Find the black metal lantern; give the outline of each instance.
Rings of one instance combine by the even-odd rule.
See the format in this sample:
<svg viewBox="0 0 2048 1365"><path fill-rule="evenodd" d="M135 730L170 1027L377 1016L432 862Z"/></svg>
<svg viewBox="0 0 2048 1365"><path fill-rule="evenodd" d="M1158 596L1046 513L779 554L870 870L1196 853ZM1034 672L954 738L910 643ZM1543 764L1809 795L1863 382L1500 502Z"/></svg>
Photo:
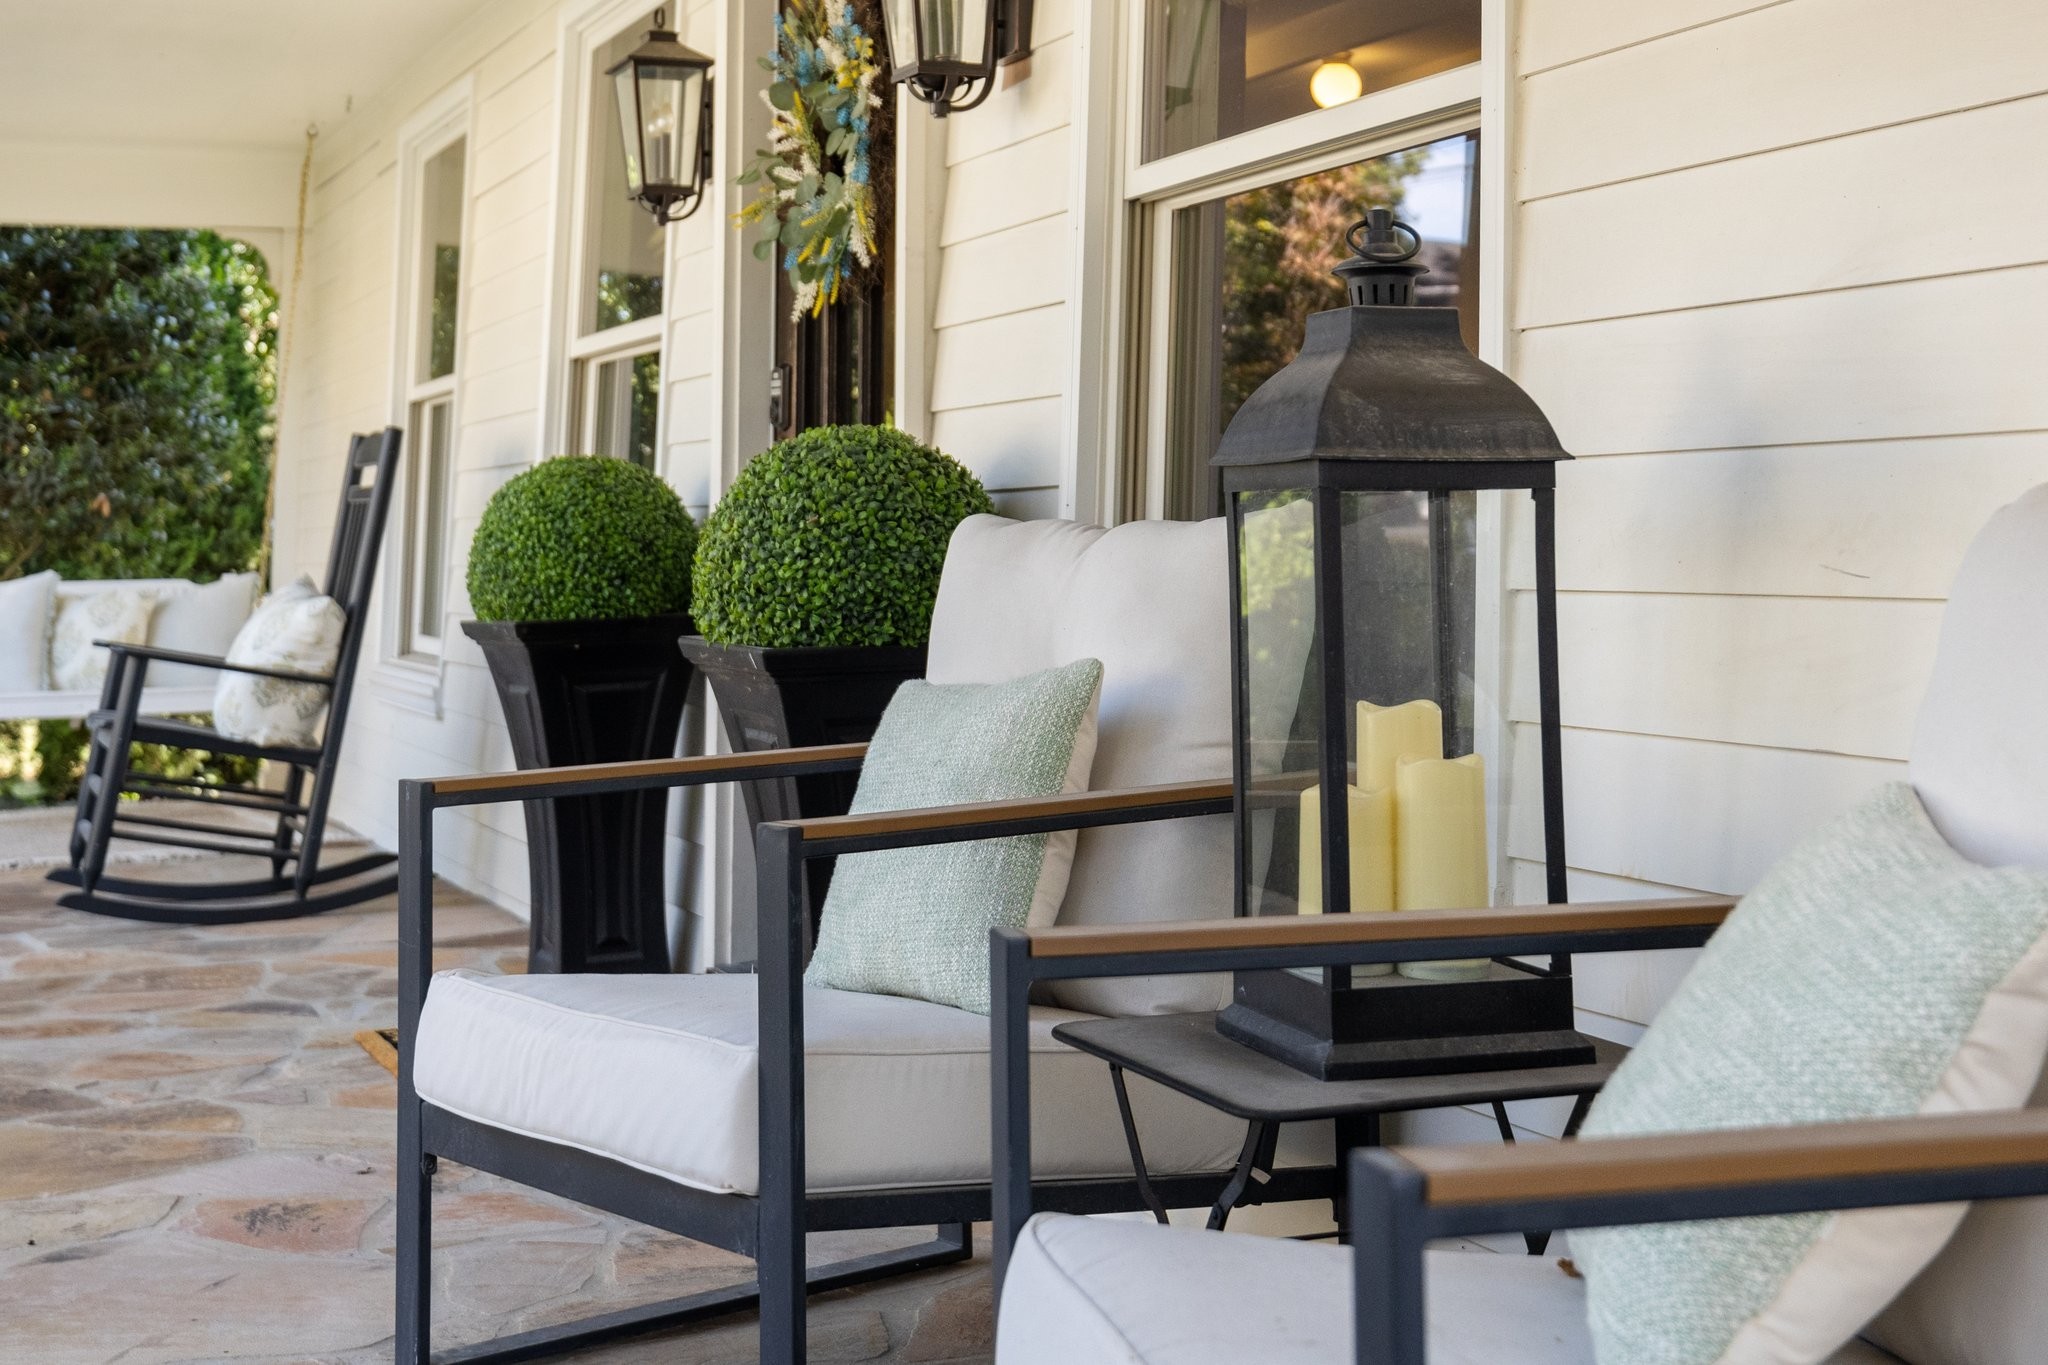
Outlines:
<svg viewBox="0 0 2048 1365"><path fill-rule="evenodd" d="M913 95L931 106L936 117L977 107L993 89L996 68L1029 57L1033 0L883 0L883 17L890 57L890 79L907 85Z"/></svg>
<svg viewBox="0 0 2048 1365"><path fill-rule="evenodd" d="M1347 236L1354 254L1334 271L1347 285L1351 305L1311 316L1300 355L1254 393L1234 417L1215 455L1228 505L1233 567L1238 913L1250 915L1480 907L1496 902L1487 775L1475 747L1485 704L1478 662L1478 501L1486 490L1525 491L1533 498L1542 816L1550 900L1565 900L1556 638L1553 496L1556 463L1569 458L1534 400L1464 347L1455 309L1414 306L1418 235L1377 208ZM1569 963L1559 958L1545 967L1486 960L1238 975L1223 1032L1312 1074L1336 1079L1590 1063L1592 1044L1574 1031Z"/></svg>
<svg viewBox="0 0 2048 1365"><path fill-rule="evenodd" d="M664 225L687 218L700 204L711 161L712 59L680 43L674 32L665 29L665 10L657 10L645 41L607 72L614 81L629 193Z"/></svg>

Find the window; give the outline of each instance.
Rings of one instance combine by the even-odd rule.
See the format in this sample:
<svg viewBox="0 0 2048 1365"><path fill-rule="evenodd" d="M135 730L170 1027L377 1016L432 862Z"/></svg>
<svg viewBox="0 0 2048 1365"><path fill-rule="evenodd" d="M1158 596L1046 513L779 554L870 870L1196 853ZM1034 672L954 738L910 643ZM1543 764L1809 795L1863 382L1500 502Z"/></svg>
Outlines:
<svg viewBox="0 0 2048 1365"><path fill-rule="evenodd" d="M1131 80L1122 118L1124 226L1113 248L1127 277L1123 302L1103 304L1105 328L1123 339L1120 391L1106 398L1104 428L1113 452L1100 470L1102 513L1110 519L1208 517L1221 509L1210 459L1223 430L1253 389L1294 357L1308 314L1343 304L1343 290L1327 272L1342 258L1344 232L1372 206L1390 206L1424 238L1423 302L1458 308L1467 344L1480 348L1481 30L1505 22L1495 0L1148 0L1127 14Z"/></svg>
<svg viewBox="0 0 2048 1365"><path fill-rule="evenodd" d="M1246 398L1297 354L1308 314L1345 305L1344 289L1329 272L1341 249L1340 236L1372 206L1391 207L1423 237L1419 261L1430 269L1417 285L1420 304L1458 308L1467 346L1477 349L1477 134L1472 132L1173 209L1174 295L1168 305L1184 323L1171 329L1170 382L1181 397L1167 408L1166 516L1181 518L1209 516L1222 511L1209 461L1221 436Z"/></svg>
<svg viewBox="0 0 2048 1365"><path fill-rule="evenodd" d="M1478 61L1480 50L1481 0L1149 0L1145 7L1145 160L1167 156Z"/></svg>
<svg viewBox="0 0 2048 1365"><path fill-rule="evenodd" d="M401 159L411 184L403 205L398 404L407 447L401 467L404 484L395 597L387 636L392 658L430 662L440 657L450 569L448 543L455 440L468 137L444 124L431 136L417 140Z"/></svg>
<svg viewBox="0 0 2048 1365"><path fill-rule="evenodd" d="M577 452L617 456L655 470L659 453L658 420L666 233L628 194L625 157L613 83L604 74L643 40L652 22L651 12L593 50L583 89L586 101L583 247L576 282L575 330L569 346L573 367L571 436Z"/></svg>

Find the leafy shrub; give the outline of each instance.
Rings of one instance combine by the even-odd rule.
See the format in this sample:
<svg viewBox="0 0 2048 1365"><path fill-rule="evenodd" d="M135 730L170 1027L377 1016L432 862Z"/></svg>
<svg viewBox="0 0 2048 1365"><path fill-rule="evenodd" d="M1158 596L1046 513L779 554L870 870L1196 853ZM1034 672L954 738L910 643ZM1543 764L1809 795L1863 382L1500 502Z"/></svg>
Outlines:
<svg viewBox="0 0 2048 1365"><path fill-rule="evenodd" d="M747 465L710 515L698 547L694 572L695 624L713 643L770 647L919 645L926 642L943 559L953 530L966 516L993 510L979 479L955 460L890 427L840 426L808 430L764 452Z"/></svg>
<svg viewBox="0 0 2048 1365"><path fill-rule="evenodd" d="M205 580L252 567L258 554L273 436L277 305L260 252L211 232L0 226L0 580L51 568L72 579L179 577ZM0 719L0 805L67 800L80 779L87 734L69 721ZM232 780L254 764L228 756L180 758L177 775Z"/></svg>
<svg viewBox="0 0 2048 1365"><path fill-rule="evenodd" d="M567 455L547 460L507 482L489 501L473 541L467 571L468 592L478 619L526 621L630 618L685 612L690 605L691 559L697 543L697 528L673 490L653 473L622 459Z"/></svg>
<svg viewBox="0 0 2048 1365"><path fill-rule="evenodd" d="M207 579L251 567L258 552L271 451L277 304L259 253L209 232L0 227L0 579L51 568L74 579L171 577Z"/></svg>

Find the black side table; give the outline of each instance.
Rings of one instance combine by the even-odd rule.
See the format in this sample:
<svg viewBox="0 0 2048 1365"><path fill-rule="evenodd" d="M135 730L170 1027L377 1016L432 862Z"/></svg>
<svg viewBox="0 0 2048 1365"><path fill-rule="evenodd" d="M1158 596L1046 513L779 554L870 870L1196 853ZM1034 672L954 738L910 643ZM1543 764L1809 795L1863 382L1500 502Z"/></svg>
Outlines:
<svg viewBox="0 0 2048 1365"><path fill-rule="evenodd" d="M1247 1122L1247 1134L1231 1178L1211 1211L1208 1228L1222 1229L1232 1209L1261 1202L1254 1188L1271 1177L1279 1128L1284 1123L1334 1119L1339 1170L1348 1149L1379 1144L1381 1115L1486 1102L1491 1106L1504 1143L1515 1141L1504 1105L1507 1101L1570 1096L1576 1099L1564 1135L1575 1135L1592 1101L1628 1051L1624 1046L1595 1039L1596 1060L1590 1065L1347 1081L1321 1081L1220 1035L1212 1012L1068 1022L1053 1029L1053 1038L1107 1062L1141 1194L1157 1221L1167 1223L1167 1212L1151 1185L1123 1074L1130 1071ZM1548 1233L1525 1234L1531 1254L1540 1254L1548 1243Z"/></svg>

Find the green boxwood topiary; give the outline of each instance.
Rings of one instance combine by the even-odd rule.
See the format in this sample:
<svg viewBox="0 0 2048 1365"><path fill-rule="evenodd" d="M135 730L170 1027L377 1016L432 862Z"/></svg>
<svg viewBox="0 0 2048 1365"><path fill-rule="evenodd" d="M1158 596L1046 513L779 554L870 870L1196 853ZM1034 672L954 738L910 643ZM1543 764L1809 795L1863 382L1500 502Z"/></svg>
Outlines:
<svg viewBox="0 0 2048 1365"><path fill-rule="evenodd" d="M773 447L747 465L707 519L694 563L694 620L705 637L716 644L772 647L921 645L926 641L943 560L952 531L967 516L994 510L981 482L959 462L891 427L840 426L811 429Z"/></svg>
<svg viewBox="0 0 2048 1365"><path fill-rule="evenodd" d="M673 490L653 473L622 459L582 456L551 458L510 480L491 497L472 543L467 572L468 591L477 619L488 621L611 619L683 613L690 604L690 568L698 530Z"/></svg>

